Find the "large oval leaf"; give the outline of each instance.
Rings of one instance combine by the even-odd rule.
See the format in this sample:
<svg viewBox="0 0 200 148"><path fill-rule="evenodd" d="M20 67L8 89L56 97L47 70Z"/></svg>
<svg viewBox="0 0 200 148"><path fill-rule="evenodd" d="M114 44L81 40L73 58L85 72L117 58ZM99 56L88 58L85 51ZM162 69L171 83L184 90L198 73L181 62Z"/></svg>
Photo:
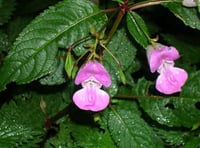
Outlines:
<svg viewBox="0 0 200 148"><path fill-rule="evenodd" d="M163 5L169 9L172 13L175 13L173 14L185 23L183 24L190 26L191 28L195 28L199 30L200 30L200 20L198 10L197 11L196 7L192 8L188 8L181 5L181 3L171 2L173 3L163 3Z"/></svg>
<svg viewBox="0 0 200 148"><path fill-rule="evenodd" d="M67 47L71 44L84 36L88 35L91 24L96 28L100 27L104 24L106 19L105 14L101 13L98 9L93 3L86 0L66 0L61 2L56 5L51 7L39 16L29 25L23 30L16 42L12 50L5 61L3 66L0 70L0 90L3 90L7 84L15 80L18 84L27 83L41 77L42 76L52 72L52 66L54 62L58 47Z"/></svg>

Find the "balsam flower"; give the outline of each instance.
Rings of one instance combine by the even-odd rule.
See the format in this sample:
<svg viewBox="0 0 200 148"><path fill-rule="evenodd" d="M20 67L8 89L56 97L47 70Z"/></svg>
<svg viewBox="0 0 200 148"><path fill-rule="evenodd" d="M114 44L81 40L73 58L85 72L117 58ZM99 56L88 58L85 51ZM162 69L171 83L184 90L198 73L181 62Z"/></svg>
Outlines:
<svg viewBox="0 0 200 148"><path fill-rule="evenodd" d="M174 67L174 60L178 59L180 56L178 51L173 47L172 46L170 47L162 45L163 44L156 43L155 46L155 50L152 46L148 46L147 49L147 54L148 62L150 67L150 71L153 73L156 71L160 74L157 79L156 82L156 89L162 93L167 94L172 94L178 92L180 92L182 87L185 83L187 79L188 76L186 71L180 68Z"/></svg>
<svg viewBox="0 0 200 148"><path fill-rule="evenodd" d="M193 7L197 6L197 4L196 0L183 0L182 3L184 6L189 7ZM200 0L197 1L200 3Z"/></svg>
<svg viewBox="0 0 200 148"><path fill-rule="evenodd" d="M170 62L164 61L164 63L163 63L158 71L160 74L157 79L156 82L156 89L161 92L165 94L172 94L178 92L180 92L182 87L185 83L187 79L188 76L186 71L185 70L180 68L174 67L174 62Z"/></svg>
<svg viewBox="0 0 200 148"><path fill-rule="evenodd" d="M110 99L108 94L103 90L99 89L103 86L108 87L111 85L111 80L110 76L104 67L96 61L90 61L84 65L79 71L75 79L75 84L77 85L81 84L83 88L82 89L77 91L73 96L73 100L76 105L81 109L85 110L98 111L105 109L109 103Z"/></svg>
<svg viewBox="0 0 200 148"><path fill-rule="evenodd" d="M173 61L179 58L180 57L179 52L175 49L177 48L175 48L171 46L172 47L165 46L159 43L156 43L154 49L150 44L147 48L147 57L150 68L150 71L153 73L158 70L161 65L162 65L163 61L163 60L168 61Z"/></svg>

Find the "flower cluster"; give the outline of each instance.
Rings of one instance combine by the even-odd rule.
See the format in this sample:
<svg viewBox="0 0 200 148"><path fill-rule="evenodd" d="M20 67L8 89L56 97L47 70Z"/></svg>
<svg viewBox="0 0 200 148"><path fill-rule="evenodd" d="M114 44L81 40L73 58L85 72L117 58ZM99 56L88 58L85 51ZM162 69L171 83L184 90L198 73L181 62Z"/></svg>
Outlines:
<svg viewBox="0 0 200 148"><path fill-rule="evenodd" d="M193 7L197 6L197 1L196 0L183 0L182 3L184 6L189 7ZM199 4L200 2L200 0L198 0Z"/></svg>
<svg viewBox="0 0 200 148"><path fill-rule="evenodd" d="M111 85L111 80L110 76L106 70L101 64L96 61L88 61L79 71L75 79L75 84L77 85L81 84L83 88L82 89L77 91L73 96L73 100L76 105L81 109L85 110L98 111L105 109L109 103L110 99L108 94L103 90L99 89L103 86L108 87Z"/></svg>
<svg viewBox="0 0 200 148"><path fill-rule="evenodd" d="M182 87L185 83L187 79L188 75L186 71L180 68L175 67L174 64L174 60L178 59L180 57L179 53L176 48L172 47L173 46L170 47L162 45L163 44L156 43L154 49L150 44L147 48L147 54L148 62L150 67L150 71L153 73L157 71L160 75L158 77L156 81L156 89L162 93L167 94L172 94L178 92L180 92Z"/></svg>

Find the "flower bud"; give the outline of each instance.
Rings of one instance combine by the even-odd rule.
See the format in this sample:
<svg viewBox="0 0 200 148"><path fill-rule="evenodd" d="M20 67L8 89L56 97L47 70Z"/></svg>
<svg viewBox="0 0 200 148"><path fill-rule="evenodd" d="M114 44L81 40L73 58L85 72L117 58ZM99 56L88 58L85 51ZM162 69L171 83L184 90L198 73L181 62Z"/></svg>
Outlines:
<svg viewBox="0 0 200 148"><path fill-rule="evenodd" d="M117 69L119 70L119 73L121 81L125 86L126 82L126 78L121 68Z"/></svg>
<svg viewBox="0 0 200 148"><path fill-rule="evenodd" d="M70 79L72 75L73 65L74 67L74 62L72 57L71 52L68 51L65 63L65 70L67 74L67 75Z"/></svg>

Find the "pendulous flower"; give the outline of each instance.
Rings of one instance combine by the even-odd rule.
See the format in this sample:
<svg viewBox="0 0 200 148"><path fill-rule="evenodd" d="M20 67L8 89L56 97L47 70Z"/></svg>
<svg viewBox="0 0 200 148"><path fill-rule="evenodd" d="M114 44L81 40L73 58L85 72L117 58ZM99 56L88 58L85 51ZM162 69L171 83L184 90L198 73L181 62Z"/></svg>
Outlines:
<svg viewBox="0 0 200 148"><path fill-rule="evenodd" d="M197 1L196 0L183 0L182 3L184 6L189 7L193 7L197 6ZM200 0L198 0L199 4L200 2Z"/></svg>
<svg viewBox="0 0 200 148"><path fill-rule="evenodd" d="M172 47L165 46L159 43L157 43L156 42L155 47L154 47L150 45L147 48L147 57L150 68L150 71L153 73L158 70L161 65L162 65L163 61L163 60L168 61L173 61L179 58L180 57L179 53L176 49L175 47L171 46Z"/></svg>
<svg viewBox="0 0 200 148"><path fill-rule="evenodd" d="M147 48L147 54L148 62L150 67L150 71L153 73L157 71L159 74L159 75L156 81L156 89L162 93L167 94L172 94L178 92L180 92L182 87L185 83L188 77L188 76L187 72L183 69L175 67L174 66L174 60L178 59L180 57L179 53L175 47L170 47L162 45L163 44L156 43L154 49L150 44Z"/></svg>
<svg viewBox="0 0 200 148"><path fill-rule="evenodd" d="M102 65L96 61L88 61L79 71L75 79L75 84L77 85L81 84L83 88L82 89L77 91L73 96L73 100L76 105L81 109L85 110L98 111L102 110L106 108L110 101L110 98L106 91L99 89L103 86L108 87L111 85L111 79L109 74L103 66L104 65Z"/></svg>
<svg viewBox="0 0 200 148"><path fill-rule="evenodd" d="M158 71L160 74L157 79L156 82L156 89L161 92L165 94L174 94L172 93L180 92L182 87L185 83L187 79L188 76L186 71L185 70L180 68L174 67L174 62L168 62L164 61L164 62Z"/></svg>

